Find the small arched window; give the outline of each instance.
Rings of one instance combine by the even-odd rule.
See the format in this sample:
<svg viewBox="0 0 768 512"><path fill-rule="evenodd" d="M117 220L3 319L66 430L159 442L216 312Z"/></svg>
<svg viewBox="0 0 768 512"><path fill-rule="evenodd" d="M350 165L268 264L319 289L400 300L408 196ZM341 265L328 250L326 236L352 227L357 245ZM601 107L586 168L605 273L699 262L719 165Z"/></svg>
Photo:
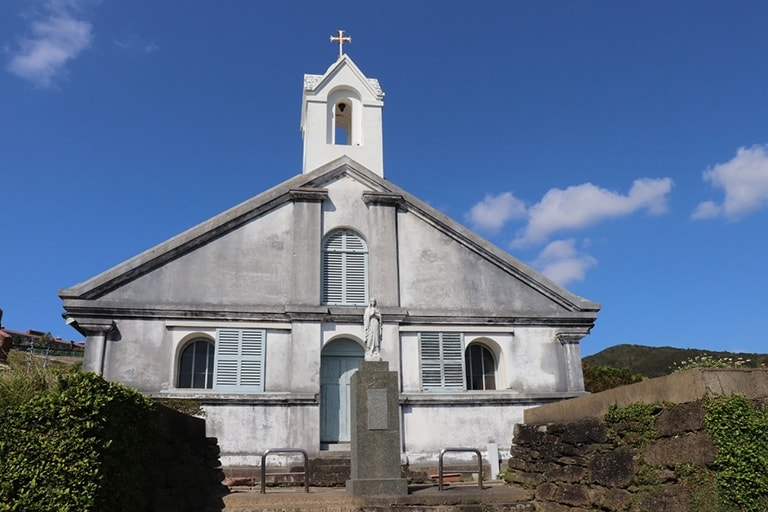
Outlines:
<svg viewBox="0 0 768 512"><path fill-rule="evenodd" d="M368 297L368 255L367 244L358 234L350 230L337 230L330 233L326 238L323 244L322 259L322 303L332 305L346 305L353 306L366 305Z"/></svg>
<svg viewBox="0 0 768 512"><path fill-rule="evenodd" d="M472 343L467 347L465 357L466 384L468 390L496 390L496 365L492 351L482 344L476 343Z"/></svg>
<svg viewBox="0 0 768 512"><path fill-rule="evenodd" d="M189 342L182 351L179 361L178 388L190 388L211 389L213 386L214 362L214 345L210 340L202 338L198 338Z"/></svg>

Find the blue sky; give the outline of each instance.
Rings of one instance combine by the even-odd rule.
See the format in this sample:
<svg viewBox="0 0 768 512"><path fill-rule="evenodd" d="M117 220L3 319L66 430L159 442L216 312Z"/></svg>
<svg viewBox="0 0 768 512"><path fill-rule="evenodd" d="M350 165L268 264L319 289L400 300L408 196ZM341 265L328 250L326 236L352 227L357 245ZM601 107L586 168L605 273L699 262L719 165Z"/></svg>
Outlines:
<svg viewBox="0 0 768 512"><path fill-rule="evenodd" d="M323 73L338 54L328 37L341 27L354 39L345 49L367 76L378 78L386 94L384 114L385 177L466 225L580 295L603 304L595 329L581 344L585 355L619 343L765 352L768 227L768 1L615 1L359 2L144 0L1 0L0 5L0 231L4 248L0 257L0 303L8 329L40 329L70 340L81 336L63 323L57 291L85 280L301 172L302 144L299 128L303 73Z"/></svg>

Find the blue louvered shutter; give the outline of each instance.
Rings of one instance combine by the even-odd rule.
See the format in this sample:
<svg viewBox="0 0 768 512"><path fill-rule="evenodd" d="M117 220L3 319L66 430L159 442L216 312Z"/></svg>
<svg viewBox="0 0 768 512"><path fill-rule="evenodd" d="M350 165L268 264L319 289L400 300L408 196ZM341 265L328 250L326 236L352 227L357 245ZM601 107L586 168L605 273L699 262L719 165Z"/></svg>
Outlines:
<svg viewBox="0 0 768 512"><path fill-rule="evenodd" d="M464 371L463 342L462 333L424 332L419 334L420 361L421 367L422 389L426 391L430 390L449 391L464 390Z"/></svg>
<svg viewBox="0 0 768 512"><path fill-rule="evenodd" d="M323 279L322 290L323 295L322 300L324 304L342 304L344 295L343 276L344 260L343 245L343 237L341 232L336 232L330 236L326 242L323 254L323 270L322 275Z"/></svg>
<svg viewBox="0 0 768 512"><path fill-rule="evenodd" d="M265 331L260 329L218 329L217 333L214 384L215 389L226 391L243 391L262 392L264 387L264 369Z"/></svg>
<svg viewBox="0 0 768 512"><path fill-rule="evenodd" d="M363 239L353 232L346 230L341 230L333 233L326 240L323 250L322 275L322 300L323 304L340 305L367 305L368 287L368 256L367 247Z"/></svg>

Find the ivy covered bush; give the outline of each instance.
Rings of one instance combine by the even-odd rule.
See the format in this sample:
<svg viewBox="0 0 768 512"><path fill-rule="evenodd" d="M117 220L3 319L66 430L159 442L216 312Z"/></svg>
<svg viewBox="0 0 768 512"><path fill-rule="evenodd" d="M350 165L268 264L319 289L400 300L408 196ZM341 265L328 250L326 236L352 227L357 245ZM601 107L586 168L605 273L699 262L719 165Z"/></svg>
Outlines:
<svg viewBox="0 0 768 512"><path fill-rule="evenodd" d="M74 372L57 377L55 382L39 383L22 398L9 392L0 398L0 445L0 511L28 512L45 511L97 511L132 512L146 510L153 497L153 486L158 478L157 468L158 449L164 445L152 402L136 391L115 383L111 383L92 373ZM3 380L19 376L4 375Z"/></svg>
<svg viewBox="0 0 768 512"><path fill-rule="evenodd" d="M706 427L717 450L714 469L721 498L721 510L736 510L748 512L768 512L768 406L763 402L750 400L739 394L705 397L703 404L706 412L705 420Z"/></svg>

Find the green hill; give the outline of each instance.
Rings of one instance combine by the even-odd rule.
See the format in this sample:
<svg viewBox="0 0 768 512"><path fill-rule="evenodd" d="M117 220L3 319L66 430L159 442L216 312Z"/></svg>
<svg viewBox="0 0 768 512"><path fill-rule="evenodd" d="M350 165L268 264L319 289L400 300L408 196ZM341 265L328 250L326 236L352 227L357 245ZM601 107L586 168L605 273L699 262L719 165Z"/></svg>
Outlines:
<svg viewBox="0 0 768 512"><path fill-rule="evenodd" d="M621 344L606 349L596 354L582 358L584 363L595 366L608 366L618 368L627 368L633 373L648 377L658 377L673 373L675 363L679 364L687 360L705 355L716 358L728 358L750 360L743 366L752 368L763 367L768 367L768 354L738 353L712 351L697 349L683 349L671 347L652 347L639 345Z"/></svg>

